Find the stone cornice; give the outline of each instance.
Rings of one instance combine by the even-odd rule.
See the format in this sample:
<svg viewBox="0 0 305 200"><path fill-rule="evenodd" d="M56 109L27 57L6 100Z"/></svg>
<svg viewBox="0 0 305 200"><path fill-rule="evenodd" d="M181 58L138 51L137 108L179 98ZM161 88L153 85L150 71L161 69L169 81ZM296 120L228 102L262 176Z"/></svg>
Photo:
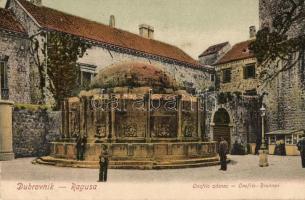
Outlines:
<svg viewBox="0 0 305 200"><path fill-rule="evenodd" d="M28 35L25 33L18 32L6 29L4 29L0 28L0 32L7 35L18 37L24 39L28 39Z"/></svg>

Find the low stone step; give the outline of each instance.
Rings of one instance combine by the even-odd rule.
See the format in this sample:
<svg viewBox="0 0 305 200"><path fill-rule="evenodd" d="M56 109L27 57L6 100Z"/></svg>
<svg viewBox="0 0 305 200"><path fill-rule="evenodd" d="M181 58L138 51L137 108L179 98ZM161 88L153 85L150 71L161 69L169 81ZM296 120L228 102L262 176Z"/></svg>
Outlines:
<svg viewBox="0 0 305 200"><path fill-rule="evenodd" d="M219 161L215 161L213 162L196 163L188 164L181 164L169 165L171 164L163 165L157 165L152 168L156 169L172 169L185 168L189 168L204 167L218 165L219 163Z"/></svg>
<svg viewBox="0 0 305 200"><path fill-rule="evenodd" d="M166 160L154 160L156 161L149 160L145 160L141 161L137 160L118 160L109 162L109 168L114 169L139 169L143 170L148 169L168 169L183 168L202 167L207 166L218 165L219 163L218 157L214 157L210 158L200 158L192 159ZM51 165L59 167L64 167L85 168L90 168L99 169L99 161L85 161L67 160L53 157L49 156L44 156L46 157L41 157L34 160L32 164L40 164Z"/></svg>
<svg viewBox="0 0 305 200"><path fill-rule="evenodd" d="M196 159L182 160L178 160L162 161L158 162L158 163L163 165L170 164L193 164L205 162L210 162L219 161L218 157L214 157L212 158L206 158Z"/></svg>

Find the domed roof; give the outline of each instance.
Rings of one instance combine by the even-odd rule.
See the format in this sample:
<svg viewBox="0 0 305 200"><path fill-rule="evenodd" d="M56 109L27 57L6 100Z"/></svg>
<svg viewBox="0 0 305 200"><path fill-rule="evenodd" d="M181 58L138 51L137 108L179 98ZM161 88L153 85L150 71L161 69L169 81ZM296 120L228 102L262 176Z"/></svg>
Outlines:
<svg viewBox="0 0 305 200"><path fill-rule="evenodd" d="M145 63L135 62L127 62L119 64L112 65L100 70L97 75L92 81L91 88L103 88L126 87L142 87L163 88L176 88L177 86L176 81L172 78L163 70L153 65Z"/></svg>

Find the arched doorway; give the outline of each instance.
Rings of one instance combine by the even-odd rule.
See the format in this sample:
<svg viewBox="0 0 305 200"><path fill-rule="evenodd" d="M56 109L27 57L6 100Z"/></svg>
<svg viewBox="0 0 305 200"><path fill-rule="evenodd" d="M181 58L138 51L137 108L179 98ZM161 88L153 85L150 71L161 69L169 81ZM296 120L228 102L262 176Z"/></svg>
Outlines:
<svg viewBox="0 0 305 200"><path fill-rule="evenodd" d="M229 114L224 108L220 108L214 115L213 122L214 122L213 133L213 140L219 142L222 136L226 141L227 141L229 145L229 150L231 146L230 125L229 127L230 122L230 118Z"/></svg>

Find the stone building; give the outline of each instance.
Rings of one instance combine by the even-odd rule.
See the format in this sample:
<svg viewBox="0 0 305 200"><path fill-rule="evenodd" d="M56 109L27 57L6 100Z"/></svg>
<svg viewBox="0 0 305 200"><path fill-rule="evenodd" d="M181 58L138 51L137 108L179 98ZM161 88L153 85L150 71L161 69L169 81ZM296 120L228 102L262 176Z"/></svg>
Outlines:
<svg viewBox="0 0 305 200"><path fill-rule="evenodd" d="M30 61L29 48L30 42L27 34L25 30L10 10L0 8L0 75L0 79L1 99L11 99L18 102L23 103L30 103L31 101L30 90L31 92L30 78L31 74L30 67Z"/></svg>
<svg viewBox="0 0 305 200"><path fill-rule="evenodd" d="M298 52L295 57L291 60L292 62L297 61L293 67L287 71L282 72L273 80L265 86L262 90L267 92L268 94L264 100L267 112L267 131L273 133L269 138L273 144L278 140L284 140L287 146L294 146L298 140L298 136L291 133L305 129L305 77L304 73L305 65L304 52ZM284 1L268 0L259 0L259 10L260 24L261 28L266 27L273 29L273 24L272 22L277 14L282 11L280 5ZM288 37L291 38L298 37L304 35L305 25L305 21L296 21L288 31ZM279 65L283 65L285 61L279 60ZM276 65L277 61L272 64ZM294 59L298 58L298 60Z"/></svg>
<svg viewBox="0 0 305 200"><path fill-rule="evenodd" d="M120 29L115 26L115 16L110 17L109 25L103 24L59 11L43 6L42 0L7 0L5 9L0 9L0 41L1 93L3 97L16 103L15 109L13 113L13 136L14 152L17 157L30 156L41 156L49 153L49 142L57 138L60 132L61 112L49 112L39 106L32 112L32 106L22 104L54 104L54 98L49 89L49 78L46 72L48 68L47 58L48 54L48 33L55 32L77 37L90 46L83 57L78 59L76 67L80 68L79 87L87 86L95 76L97 72L107 66L114 66L132 62L138 62L145 63L149 66L153 65L167 73L179 86L192 94L199 90L203 91L214 83L210 75L215 73L213 68L199 63L177 47L154 39L155 29L151 26L144 24L139 25L139 34L134 34Z"/></svg>
<svg viewBox="0 0 305 200"><path fill-rule="evenodd" d="M269 153L273 154L275 144L281 140L285 143L287 155L297 155L298 151L296 150L295 145L299 139L300 135L305 129L305 93L304 68L305 64L304 57L304 52L297 52L295 56L291 59L291 63L296 62L295 66L286 71L282 72L271 81L266 84L261 82L259 78L260 68L253 53L249 49L249 44L255 39L256 27L250 26L250 40L239 43L235 45L215 64L216 76L216 91L214 95L217 103L213 103L208 110L207 119L208 130L209 136L216 140L221 136L225 136L232 144L236 138L240 138L248 143L259 143L261 140L261 129L259 108L264 105L267 111L265 123L269 148ZM281 12L280 4L285 1L271 0L259 0L259 6L260 28L267 27L273 29L273 21L277 15ZM288 38L303 36L305 27L304 21L296 21L288 31ZM285 64L283 60L278 59L269 66L271 70L277 63L281 66Z"/></svg>
<svg viewBox="0 0 305 200"><path fill-rule="evenodd" d="M230 43L229 42L226 42L214 45L213 45L207 48L203 53L198 56L199 60L199 62L206 65L210 65L212 66L217 63L222 56L224 56L231 47Z"/></svg>
<svg viewBox="0 0 305 200"><path fill-rule="evenodd" d="M258 86L258 71L257 66L256 59L253 53L249 50L249 46L253 40L248 40L236 44L216 63L216 67L217 87L219 87L219 90L223 92L231 92L250 93L255 94Z"/></svg>
<svg viewBox="0 0 305 200"><path fill-rule="evenodd" d="M136 60L159 66L169 73L182 85L189 91L193 92L198 89L204 89L210 87L211 83L210 74L214 73L213 68L203 65L192 58L180 49L174 46L158 41L154 39L154 28L148 25L143 24L139 26L139 35L128 32L115 27L115 17L111 16L110 24L106 25L75 16L43 6L41 1L12 0L8 0L5 7L6 12L11 12L16 20L21 26L24 33L32 44L37 41L38 47L32 59L32 65L26 67L28 71L31 69L33 79L29 85L33 85L32 89L28 91L27 96L37 97L39 99L32 99L32 103L40 102L39 97L46 96L43 102L48 103L52 102L52 96L48 89L49 81L43 82L36 77L43 76L48 80L49 77L45 74L41 75L37 66L35 66L40 64L46 71L48 66L46 61L47 53L44 53L44 45L48 46L48 38L42 33L53 32L57 32L77 36L87 43L91 44L91 48L89 48L83 57L78 60L78 67L80 67L80 85L87 85L95 75L97 71L109 65ZM39 90L36 86L41 84L43 88L41 91L44 95L39 94ZM37 64L36 56L41 63ZM18 99L11 98L14 100L18 102Z"/></svg>
<svg viewBox="0 0 305 200"><path fill-rule="evenodd" d="M254 25L249 28L250 39L236 44L225 52L226 53L213 65L216 71L215 92L210 92L204 97L207 102L206 125L206 130L208 137L216 141L223 137L230 143L231 150L235 151L234 144L240 145L244 152L254 152L254 147L259 138L259 133L260 129L259 124L259 115L258 111L260 106L258 92L259 83L258 78L259 71L255 56L249 49L249 45L255 38L256 31Z"/></svg>

